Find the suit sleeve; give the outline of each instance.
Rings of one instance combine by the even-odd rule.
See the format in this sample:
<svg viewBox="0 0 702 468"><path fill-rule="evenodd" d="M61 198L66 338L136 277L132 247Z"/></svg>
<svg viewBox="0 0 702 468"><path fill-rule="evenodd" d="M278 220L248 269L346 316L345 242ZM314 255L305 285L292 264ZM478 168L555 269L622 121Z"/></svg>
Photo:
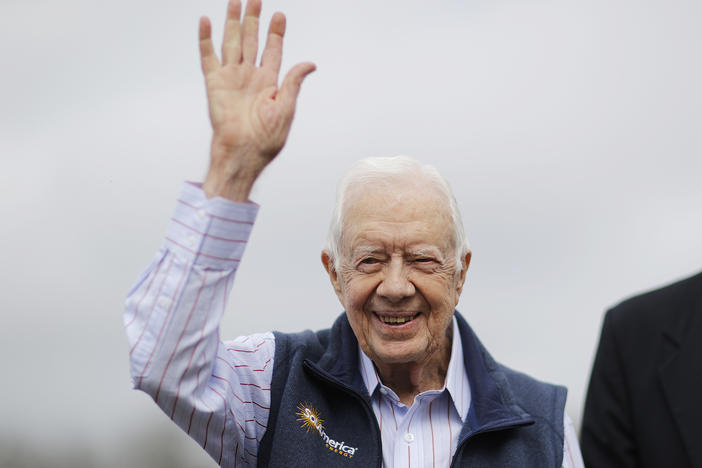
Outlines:
<svg viewBox="0 0 702 468"><path fill-rule="evenodd" d="M581 447L586 468L613 467L624 468L639 466L634 438L629 394L630 390L626 379L625 364L622 359L621 348L622 344L618 340L616 316L617 309L613 309L606 314L594 363L586 399L581 435Z"/></svg>

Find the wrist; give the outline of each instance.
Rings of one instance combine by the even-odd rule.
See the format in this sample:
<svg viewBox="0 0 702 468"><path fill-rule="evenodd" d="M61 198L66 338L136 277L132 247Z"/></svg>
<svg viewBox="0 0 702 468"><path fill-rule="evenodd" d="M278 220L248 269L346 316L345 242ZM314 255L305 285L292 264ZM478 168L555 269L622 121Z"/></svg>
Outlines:
<svg viewBox="0 0 702 468"><path fill-rule="evenodd" d="M247 202L254 183L266 165L261 163L263 157L257 154L253 149L240 146L236 147L224 145L213 138L209 169L204 182L202 188L208 198L219 196L238 202Z"/></svg>
<svg viewBox="0 0 702 468"><path fill-rule="evenodd" d="M244 203L248 202L250 194L254 181L245 181L226 179L221 178L209 172L205 180L202 185L202 189L207 198L221 197L235 202Z"/></svg>

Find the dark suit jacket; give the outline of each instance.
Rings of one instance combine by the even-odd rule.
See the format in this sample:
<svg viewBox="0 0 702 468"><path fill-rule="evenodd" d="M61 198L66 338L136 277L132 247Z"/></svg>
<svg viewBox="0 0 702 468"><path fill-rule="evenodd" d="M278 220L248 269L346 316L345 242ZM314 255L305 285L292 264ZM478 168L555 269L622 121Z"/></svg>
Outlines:
<svg viewBox="0 0 702 468"><path fill-rule="evenodd" d="M581 436L581 447L587 468L621 467L682 468L702 468L702 273L674 284L630 299L607 312L593 369L585 406Z"/></svg>

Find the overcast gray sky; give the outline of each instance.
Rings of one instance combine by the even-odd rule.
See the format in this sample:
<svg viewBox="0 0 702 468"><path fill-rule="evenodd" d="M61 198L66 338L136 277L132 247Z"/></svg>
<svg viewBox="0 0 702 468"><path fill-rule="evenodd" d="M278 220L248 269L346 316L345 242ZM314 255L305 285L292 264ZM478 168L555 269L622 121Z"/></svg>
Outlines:
<svg viewBox="0 0 702 468"><path fill-rule="evenodd" d="M286 11L289 26L283 68L310 59L319 69L305 82L288 145L259 181L253 199L263 205L232 294L222 333L226 337L272 329L288 331L327 327L341 310L319 260L337 178L359 157L405 153L437 166L453 184L474 253L460 307L498 361L569 388L568 412L579 426L586 384L604 310L627 296L685 276L702 269L701 162L702 4L689 0L559 0L387 1L268 0L263 3L266 21L275 10ZM183 466L211 465L206 456L143 395L131 389L121 314L126 292L159 246L181 181L201 179L207 164L209 125L196 45L198 16L211 16L216 38L220 37L226 1L123 0L119 2L3 0L0 6L0 161L0 174L1 306L0 353L4 378L0 402L0 451L54 458L69 452L82 453L94 466L151 465L140 453L160 454L168 467L168 454L183 451Z"/></svg>

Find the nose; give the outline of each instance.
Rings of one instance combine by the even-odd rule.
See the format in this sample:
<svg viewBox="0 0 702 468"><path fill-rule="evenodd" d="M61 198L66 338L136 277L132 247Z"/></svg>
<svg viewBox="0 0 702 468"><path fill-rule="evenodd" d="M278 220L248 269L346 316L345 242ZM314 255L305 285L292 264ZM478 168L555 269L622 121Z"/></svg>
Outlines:
<svg viewBox="0 0 702 468"><path fill-rule="evenodd" d="M408 297L412 296L415 292L414 284L409 280L408 271L402 258L393 257L390 261L384 268L384 274L382 279L376 290L378 295L392 302L398 302Z"/></svg>

